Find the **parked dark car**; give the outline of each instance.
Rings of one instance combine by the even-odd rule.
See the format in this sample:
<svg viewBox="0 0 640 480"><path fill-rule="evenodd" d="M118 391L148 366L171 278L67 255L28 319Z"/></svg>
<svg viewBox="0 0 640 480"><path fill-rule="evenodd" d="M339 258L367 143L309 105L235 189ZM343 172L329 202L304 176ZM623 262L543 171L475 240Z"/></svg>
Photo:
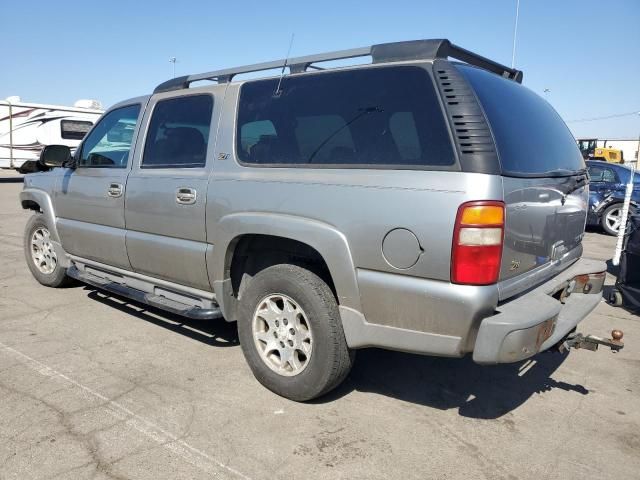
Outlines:
<svg viewBox="0 0 640 480"><path fill-rule="evenodd" d="M606 233L616 236L620 228L622 208L627 184L631 174L630 168L626 166L599 161L586 161L590 178L589 211L587 221L587 225L600 225ZM630 210L632 214L637 212L640 201L640 175L635 175L634 180L634 187L632 195Z"/></svg>

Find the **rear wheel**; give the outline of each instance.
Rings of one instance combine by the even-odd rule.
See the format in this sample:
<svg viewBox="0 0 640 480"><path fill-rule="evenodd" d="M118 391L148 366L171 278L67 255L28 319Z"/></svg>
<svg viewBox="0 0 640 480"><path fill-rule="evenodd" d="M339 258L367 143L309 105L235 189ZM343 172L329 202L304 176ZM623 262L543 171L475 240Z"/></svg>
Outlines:
<svg viewBox="0 0 640 480"><path fill-rule="evenodd" d="M621 292L617 290L612 290L609 297L609 303L614 306L618 306L616 307L622 306L623 302L623 300Z"/></svg>
<svg viewBox="0 0 640 480"><path fill-rule="evenodd" d="M64 286L70 283L71 279L66 275L66 268L60 266L58 257L51 239L49 227L41 214L35 214L29 220L25 228L24 243L24 248L25 258L29 269L38 282L43 285L56 288Z"/></svg>
<svg viewBox="0 0 640 480"><path fill-rule="evenodd" d="M605 209L601 217L601 225L607 234L615 236L618 235L622 220L622 214L623 204L613 204ZM634 208L630 207L629 211L629 215L632 215L636 213Z"/></svg>
<svg viewBox="0 0 640 480"><path fill-rule="evenodd" d="M340 384L350 371L355 355L347 347L335 297L327 284L314 273L304 268L287 264L281 264L266 268L255 275L243 293L240 302L238 330L244 355L254 375L265 387L282 396L297 401L311 400L328 392Z"/></svg>

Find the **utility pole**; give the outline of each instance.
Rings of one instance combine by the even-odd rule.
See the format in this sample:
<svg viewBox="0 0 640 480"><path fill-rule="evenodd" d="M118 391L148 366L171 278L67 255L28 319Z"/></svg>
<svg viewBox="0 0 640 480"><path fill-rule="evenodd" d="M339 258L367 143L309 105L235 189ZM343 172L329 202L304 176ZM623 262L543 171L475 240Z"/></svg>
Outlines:
<svg viewBox="0 0 640 480"><path fill-rule="evenodd" d="M519 10L520 0L516 0L516 13L514 27L513 40L512 57L511 68L514 68L515 66L516 44L519 14Z"/></svg>
<svg viewBox="0 0 640 480"><path fill-rule="evenodd" d="M169 62L173 64L173 78L177 77L176 76L176 66L177 58L175 57L170 57Z"/></svg>

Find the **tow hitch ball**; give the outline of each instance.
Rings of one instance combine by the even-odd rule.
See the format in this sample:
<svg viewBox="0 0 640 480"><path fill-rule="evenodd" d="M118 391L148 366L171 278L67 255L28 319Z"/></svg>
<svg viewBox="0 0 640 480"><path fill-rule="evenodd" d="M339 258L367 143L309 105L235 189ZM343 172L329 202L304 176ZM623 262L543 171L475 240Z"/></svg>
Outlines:
<svg viewBox="0 0 640 480"><path fill-rule="evenodd" d="M610 348L613 353L616 353L624 347L624 343L622 342L623 334L622 330L613 330L611 333L611 339L598 337L593 335L584 335L580 333L572 333L567 336L564 342L561 343L559 347L560 352L564 352L569 350L572 348L596 351L600 345Z"/></svg>

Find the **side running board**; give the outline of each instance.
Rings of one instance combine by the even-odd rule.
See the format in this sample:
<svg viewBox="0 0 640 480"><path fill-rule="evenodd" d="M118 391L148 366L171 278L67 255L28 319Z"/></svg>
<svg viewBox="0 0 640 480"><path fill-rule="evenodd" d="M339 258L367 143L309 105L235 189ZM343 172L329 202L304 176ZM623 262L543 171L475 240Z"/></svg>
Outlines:
<svg viewBox="0 0 640 480"><path fill-rule="evenodd" d="M222 318L222 313L219 307L205 309L176 301L163 296L153 294L141 291L86 272L82 272L75 267L71 266L67 271L67 275L79 281L120 296L189 318L199 320L210 320Z"/></svg>

